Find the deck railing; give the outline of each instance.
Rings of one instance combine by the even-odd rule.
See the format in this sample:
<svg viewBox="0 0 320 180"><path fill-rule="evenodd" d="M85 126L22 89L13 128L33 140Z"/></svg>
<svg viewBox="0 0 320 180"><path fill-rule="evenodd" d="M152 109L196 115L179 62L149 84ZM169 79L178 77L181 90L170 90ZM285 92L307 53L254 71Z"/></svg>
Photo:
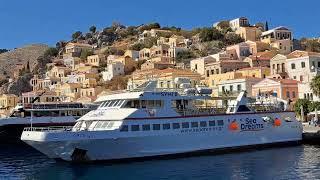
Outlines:
<svg viewBox="0 0 320 180"><path fill-rule="evenodd" d="M23 132L24 131L35 131L39 132L50 131L54 131L58 132L63 131L71 131L73 127L74 126L65 126L57 127L51 126L53 127L28 127L24 128Z"/></svg>
<svg viewBox="0 0 320 180"><path fill-rule="evenodd" d="M64 104L26 104L24 105L25 109L88 109L88 107L86 107L81 104L75 104L77 103L71 104L67 104L68 103Z"/></svg>

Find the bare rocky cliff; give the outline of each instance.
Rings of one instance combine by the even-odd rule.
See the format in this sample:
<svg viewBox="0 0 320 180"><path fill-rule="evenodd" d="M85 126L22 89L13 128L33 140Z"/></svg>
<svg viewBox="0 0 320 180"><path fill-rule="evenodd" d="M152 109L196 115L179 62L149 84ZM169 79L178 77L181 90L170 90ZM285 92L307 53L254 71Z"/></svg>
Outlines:
<svg viewBox="0 0 320 180"><path fill-rule="evenodd" d="M26 92L32 90L29 81L32 77L35 72L39 69L39 65L43 59L44 54L48 48L48 45L38 44L29 45L19 48L0 54L0 78L1 82L6 82L1 84L0 90L0 94L5 93L10 93L14 94L19 95L23 92ZM18 77L14 78L14 73L17 69L18 66L23 66L29 68L27 72ZM13 79L13 81L9 83L9 79Z"/></svg>
<svg viewBox="0 0 320 180"><path fill-rule="evenodd" d="M48 45L38 44L34 44L32 45L28 45L24 47L15 49L7 52L5 53L0 54L0 76L2 75L3 76L12 78L13 77L13 73L17 64L21 64L25 66L29 63L30 67L30 71L34 71L33 70L37 65L37 59L44 54L44 52L48 49Z"/></svg>

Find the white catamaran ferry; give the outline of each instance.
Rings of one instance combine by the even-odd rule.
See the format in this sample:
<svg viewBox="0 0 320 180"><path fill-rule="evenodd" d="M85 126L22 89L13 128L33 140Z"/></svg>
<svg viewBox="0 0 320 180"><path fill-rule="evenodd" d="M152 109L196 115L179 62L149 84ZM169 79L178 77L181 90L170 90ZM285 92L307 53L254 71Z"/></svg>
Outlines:
<svg viewBox="0 0 320 180"><path fill-rule="evenodd" d="M174 155L194 154L213 151L249 147L295 143L299 143L302 138L302 128L301 123L297 121L293 112L267 107L261 104L257 106L253 103L249 103L243 91L237 99L229 101L228 107L213 108L208 106L206 102L210 99L211 92L204 89L193 90L188 88L183 92L170 90L156 89L151 90L147 88L138 92L128 92L100 97L97 101L101 103L98 109L92 111L80 118L73 127L62 129L40 128L25 128L20 139L49 157L69 161L86 161L109 160L115 161L119 160Z"/></svg>
<svg viewBox="0 0 320 180"><path fill-rule="evenodd" d="M81 103L63 102L49 102L47 103L36 103L20 105L17 105L10 116L5 118L0 118L0 142L19 142L21 137L22 132L24 128L32 126L37 127L43 127L54 126L58 127L69 126L73 126L76 122L76 120L90 111L94 109L94 105L85 105Z"/></svg>

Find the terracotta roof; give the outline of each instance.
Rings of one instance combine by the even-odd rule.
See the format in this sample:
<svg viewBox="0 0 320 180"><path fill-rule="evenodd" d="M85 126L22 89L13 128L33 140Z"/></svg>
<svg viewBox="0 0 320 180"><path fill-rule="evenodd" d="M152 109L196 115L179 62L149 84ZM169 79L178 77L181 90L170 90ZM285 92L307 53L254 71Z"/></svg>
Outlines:
<svg viewBox="0 0 320 180"><path fill-rule="evenodd" d="M2 94L1 96L14 97L18 97L16 95L12 94Z"/></svg>
<svg viewBox="0 0 320 180"><path fill-rule="evenodd" d="M263 67L262 66L258 67L252 67L242 68L237 71L245 70L249 70L262 69L271 69L267 67Z"/></svg>
<svg viewBox="0 0 320 180"><path fill-rule="evenodd" d="M78 46L83 46L84 48L84 46L88 47L92 47L92 45L83 43L71 43L73 42L69 43L65 46L71 45Z"/></svg>
<svg viewBox="0 0 320 180"><path fill-rule="evenodd" d="M279 26L279 27L274 28L264 32L263 31L261 35L264 36L269 34L276 30L289 30L289 29L283 26Z"/></svg>
<svg viewBox="0 0 320 180"><path fill-rule="evenodd" d="M290 84L296 84L300 81L289 79L282 79L268 78L270 79L281 83Z"/></svg>
<svg viewBox="0 0 320 180"><path fill-rule="evenodd" d="M296 50L287 55L288 60L289 59L301 57L312 56L320 56L320 53L314 52L304 51L298 50Z"/></svg>

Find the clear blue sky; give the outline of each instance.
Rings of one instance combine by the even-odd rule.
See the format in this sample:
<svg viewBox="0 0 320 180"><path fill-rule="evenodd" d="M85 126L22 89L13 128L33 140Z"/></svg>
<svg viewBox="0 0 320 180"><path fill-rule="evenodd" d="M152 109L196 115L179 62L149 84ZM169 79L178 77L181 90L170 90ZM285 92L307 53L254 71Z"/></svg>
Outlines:
<svg viewBox="0 0 320 180"><path fill-rule="evenodd" d="M320 13L319 15L320 4L320 0L266 0L262 1L258 0L198 0L194 1L188 0L161 0L157 1L147 0L42 0L2 0L0 3L0 16L1 20L0 33L0 48L5 48L10 49L32 43L44 43L50 45L54 45L59 40L68 40L73 32L79 30L85 32L92 25L96 25L98 29L108 26L114 21L120 22L126 25L137 25L150 22L158 22L163 26L176 26L190 29L194 27L205 26L209 26L214 22L225 19L231 19L240 16L245 16L249 18L251 24L259 21L263 22L267 20L269 23L269 28L281 25L287 26L293 30L295 37L320 37Z"/></svg>

